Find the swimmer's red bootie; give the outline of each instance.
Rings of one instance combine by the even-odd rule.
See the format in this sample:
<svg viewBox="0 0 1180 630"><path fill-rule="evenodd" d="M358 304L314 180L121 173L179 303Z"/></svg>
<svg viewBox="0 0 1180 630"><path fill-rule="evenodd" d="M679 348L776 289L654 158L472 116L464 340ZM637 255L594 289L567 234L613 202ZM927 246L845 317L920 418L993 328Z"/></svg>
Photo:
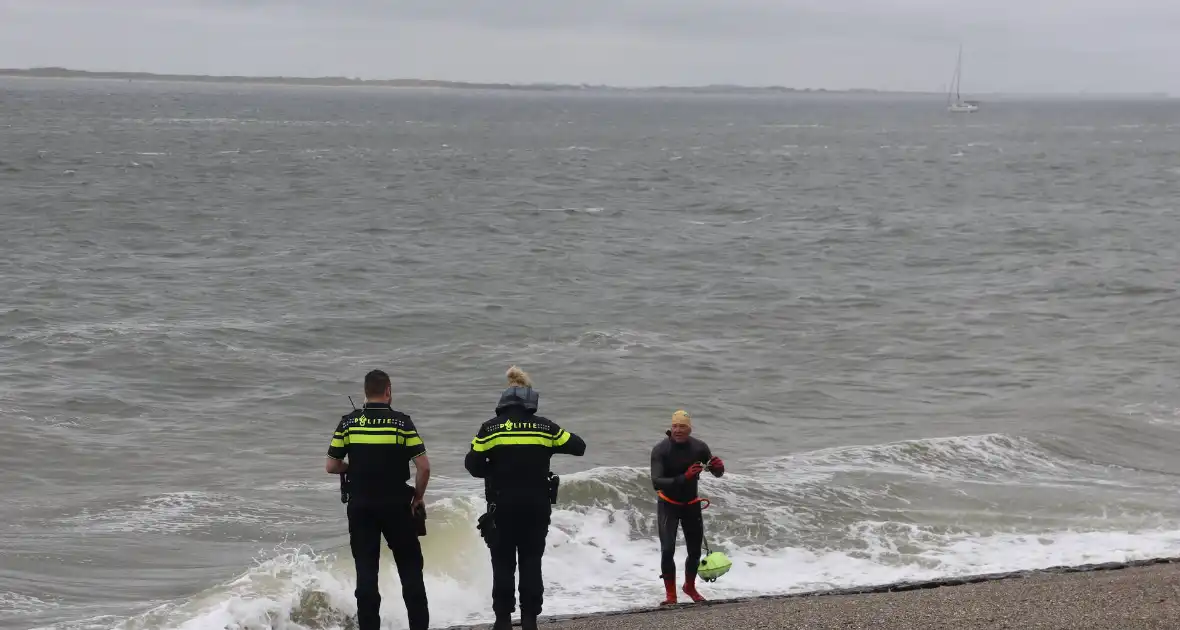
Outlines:
<svg viewBox="0 0 1180 630"><path fill-rule="evenodd" d="M700 602L705 601L704 597L700 595L696 589L695 582L695 575L690 576L686 576L686 580L682 590L687 595L691 598L693 602Z"/></svg>
<svg viewBox="0 0 1180 630"><path fill-rule="evenodd" d="M677 603L677 596L675 582L675 577L665 577L663 578L666 591L666 599L659 605L663 606L672 605Z"/></svg>

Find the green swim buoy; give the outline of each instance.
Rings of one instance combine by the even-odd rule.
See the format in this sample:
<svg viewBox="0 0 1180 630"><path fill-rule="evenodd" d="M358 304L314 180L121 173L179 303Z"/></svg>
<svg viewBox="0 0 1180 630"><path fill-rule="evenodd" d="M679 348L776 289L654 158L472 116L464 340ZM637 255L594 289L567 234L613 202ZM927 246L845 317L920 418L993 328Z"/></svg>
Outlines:
<svg viewBox="0 0 1180 630"><path fill-rule="evenodd" d="M709 552L701 561L697 573L700 578L707 582L713 582L728 572L733 564L723 552Z"/></svg>
<svg viewBox="0 0 1180 630"><path fill-rule="evenodd" d="M701 560L698 567L697 575L703 580L707 582L714 582L729 571L732 566L732 562L724 553L712 551L708 543L707 538L702 531L702 539L705 555Z"/></svg>

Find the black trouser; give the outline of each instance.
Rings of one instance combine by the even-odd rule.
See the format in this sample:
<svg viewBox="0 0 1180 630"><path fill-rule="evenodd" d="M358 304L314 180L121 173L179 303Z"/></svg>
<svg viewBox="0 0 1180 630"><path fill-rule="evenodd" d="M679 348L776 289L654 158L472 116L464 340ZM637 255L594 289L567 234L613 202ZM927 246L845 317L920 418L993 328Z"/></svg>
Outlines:
<svg viewBox="0 0 1180 630"><path fill-rule="evenodd" d="M410 630L427 630L429 623L428 603L423 578L423 559L420 542L411 515L408 501L385 501L359 500L354 497L347 506L351 550L356 568L357 578L356 596L358 609L358 630L378 630L380 623L379 611L381 600L378 583L381 541L382 535L391 549L400 579Z"/></svg>
<svg viewBox="0 0 1180 630"><path fill-rule="evenodd" d="M493 572L493 585L492 590L493 610L497 616L509 616L516 610L516 600L514 590L516 568L519 557L520 576L519 581L520 609L524 616L539 616L542 610L543 598L542 563L551 514L551 506L547 499L542 503L497 505L494 515L496 530L496 537L490 549Z"/></svg>
<svg viewBox="0 0 1180 630"><path fill-rule="evenodd" d="M671 504L661 499L657 508L658 528L661 547L661 573L664 578L675 578L676 572L674 557L679 526L683 528L686 543L687 555L685 565L686 580L696 575L700 560L703 535L703 524L701 503L681 506Z"/></svg>

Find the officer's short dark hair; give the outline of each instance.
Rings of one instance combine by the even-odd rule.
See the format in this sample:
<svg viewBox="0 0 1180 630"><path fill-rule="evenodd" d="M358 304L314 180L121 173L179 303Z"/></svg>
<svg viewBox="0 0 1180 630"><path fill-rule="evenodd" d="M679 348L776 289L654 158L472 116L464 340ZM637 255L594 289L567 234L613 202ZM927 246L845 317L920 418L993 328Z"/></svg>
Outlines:
<svg viewBox="0 0 1180 630"><path fill-rule="evenodd" d="M375 369L366 374L365 379L364 390L367 397L378 397L384 395L386 388L390 386L390 381L389 377L384 371Z"/></svg>

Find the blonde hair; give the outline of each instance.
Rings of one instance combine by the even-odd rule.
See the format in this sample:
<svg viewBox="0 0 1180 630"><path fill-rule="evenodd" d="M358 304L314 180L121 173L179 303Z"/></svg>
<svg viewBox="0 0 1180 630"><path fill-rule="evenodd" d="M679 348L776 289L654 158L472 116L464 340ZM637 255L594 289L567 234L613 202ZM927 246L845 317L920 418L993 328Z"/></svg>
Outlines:
<svg viewBox="0 0 1180 630"><path fill-rule="evenodd" d="M530 377L525 371L514 365L508 369L506 375L509 386L526 387L532 387L532 382Z"/></svg>

